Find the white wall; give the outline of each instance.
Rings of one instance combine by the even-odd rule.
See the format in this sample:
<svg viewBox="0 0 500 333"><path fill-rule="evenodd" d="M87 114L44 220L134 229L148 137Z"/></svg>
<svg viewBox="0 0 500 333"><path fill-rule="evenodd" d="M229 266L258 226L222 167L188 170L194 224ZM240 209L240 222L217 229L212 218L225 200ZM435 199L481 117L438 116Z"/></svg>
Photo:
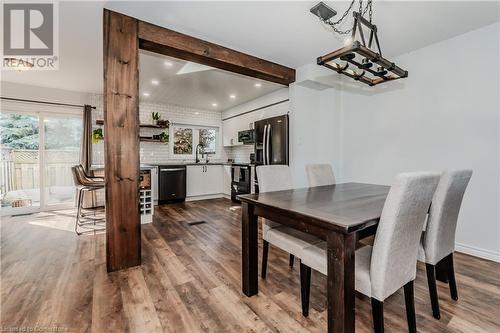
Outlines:
<svg viewBox="0 0 500 333"><path fill-rule="evenodd" d="M459 219L456 242L458 250L500 261L500 104L499 100L500 84L499 53L500 35L500 24L497 23L398 57L394 61L409 70L409 78L400 81L387 83L387 87L374 88L375 95L363 95L350 90L341 93L341 108L343 152L341 158L341 180L389 184L398 172L416 170L442 170L450 168L472 168L474 173L465 195ZM295 148L304 153L315 146L303 149L300 144ZM331 112L339 111L332 105ZM307 121L305 114L300 117ZM322 139L328 140L326 133Z"/></svg>
<svg viewBox="0 0 500 333"><path fill-rule="evenodd" d="M305 165L312 163L331 163L334 167L334 171L337 173L339 166L338 160L342 149L341 144L341 137L339 129L340 123L340 96L339 92L333 89L318 91L303 87L296 84L290 85L290 99L291 103L290 122L290 165L293 171L295 187L307 187L307 182L305 171Z"/></svg>
<svg viewBox="0 0 500 333"><path fill-rule="evenodd" d="M90 103L90 95L86 93L72 91L59 89L42 87L9 82L1 81L1 96L4 97L37 100L42 101L53 102L82 105Z"/></svg>

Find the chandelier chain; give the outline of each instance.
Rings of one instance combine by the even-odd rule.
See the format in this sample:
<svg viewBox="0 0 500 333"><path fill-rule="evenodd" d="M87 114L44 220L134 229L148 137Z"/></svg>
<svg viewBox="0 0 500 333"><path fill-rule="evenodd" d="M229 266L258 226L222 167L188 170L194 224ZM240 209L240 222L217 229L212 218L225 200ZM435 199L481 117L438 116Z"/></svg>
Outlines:
<svg viewBox="0 0 500 333"><path fill-rule="evenodd" d="M336 27L337 25L341 24L346 17L351 11L356 1L357 0L352 0L349 6L345 12L343 14L337 21L333 22L331 20L327 20L319 19L324 23L330 25L335 32L342 35L351 33L353 29L354 28L351 28L347 30L341 30ZM372 6L372 0L368 0L365 7L363 9L363 0L359 0L359 13L364 17L368 10L369 16L369 21L372 22L373 11Z"/></svg>

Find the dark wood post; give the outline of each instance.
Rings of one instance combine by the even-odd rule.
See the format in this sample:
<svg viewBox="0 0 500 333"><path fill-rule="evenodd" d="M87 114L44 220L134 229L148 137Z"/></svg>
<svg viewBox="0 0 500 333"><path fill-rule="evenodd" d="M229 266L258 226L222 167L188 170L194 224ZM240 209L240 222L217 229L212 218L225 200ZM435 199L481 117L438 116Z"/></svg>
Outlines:
<svg viewBox="0 0 500 333"><path fill-rule="evenodd" d="M104 9L103 25L104 29L104 91L105 165L106 199L106 254L108 271L114 271L141 264L141 252L139 200L139 121L138 98L138 23L136 19Z"/></svg>

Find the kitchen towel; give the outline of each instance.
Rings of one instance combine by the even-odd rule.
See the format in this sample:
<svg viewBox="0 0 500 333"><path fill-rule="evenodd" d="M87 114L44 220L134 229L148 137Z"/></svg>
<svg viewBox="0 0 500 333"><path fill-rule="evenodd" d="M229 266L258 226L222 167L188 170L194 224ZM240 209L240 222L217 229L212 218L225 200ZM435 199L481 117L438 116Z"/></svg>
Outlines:
<svg viewBox="0 0 500 333"><path fill-rule="evenodd" d="M239 182L240 176L240 167L238 166L234 166L232 167L233 171L233 181L235 182Z"/></svg>

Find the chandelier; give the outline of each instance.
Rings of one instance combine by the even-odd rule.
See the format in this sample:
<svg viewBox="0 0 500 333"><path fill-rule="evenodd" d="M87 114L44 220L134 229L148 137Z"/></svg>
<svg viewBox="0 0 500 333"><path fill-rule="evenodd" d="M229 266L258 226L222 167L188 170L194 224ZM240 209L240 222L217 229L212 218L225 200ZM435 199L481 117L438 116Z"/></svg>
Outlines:
<svg viewBox="0 0 500 333"><path fill-rule="evenodd" d="M409 72L402 69L392 62L383 57L377 33L377 26L372 23L373 10L372 7L372 0L368 0L363 8L363 0L359 0L359 12L353 11L353 6L357 0L352 0L348 8L337 21L331 19L338 13L322 2L310 9L311 13L319 17L322 22L330 26L334 32L340 35L351 35L347 45L337 50L317 58L317 64L325 67L371 86L390 81L407 77ZM340 25L351 11L354 18L354 23L351 29L345 30L340 30ZM365 18L368 11L368 19Z"/></svg>

